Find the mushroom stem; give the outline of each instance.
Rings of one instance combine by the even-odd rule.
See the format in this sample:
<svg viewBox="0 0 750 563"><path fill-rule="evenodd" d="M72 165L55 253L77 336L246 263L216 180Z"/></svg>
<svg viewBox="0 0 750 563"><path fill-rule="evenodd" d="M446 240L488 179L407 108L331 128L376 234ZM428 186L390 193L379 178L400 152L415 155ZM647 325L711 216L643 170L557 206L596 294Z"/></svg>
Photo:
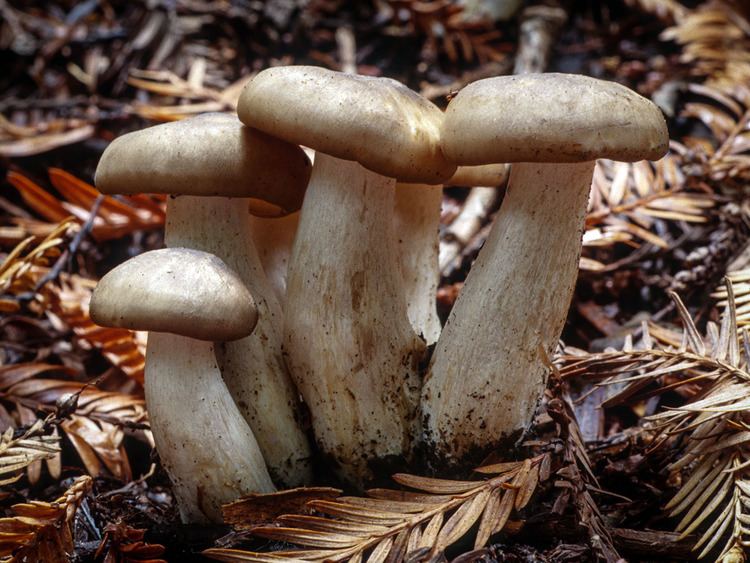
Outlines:
<svg viewBox="0 0 750 563"><path fill-rule="evenodd" d="M437 447L437 455L450 456L455 463L464 456L482 455L504 438L517 434L529 426L545 386L547 373L541 350L551 355L562 330L576 281L587 200L595 162L569 164L513 163L509 187L494 226L469 275L438 342L423 391L422 408L427 444Z"/></svg>
<svg viewBox="0 0 750 563"><path fill-rule="evenodd" d="M395 180L370 171L355 162L343 160L318 152L305 198L289 266L285 315L285 349L292 374L311 411L316 439L322 451L338 464L338 474L352 483L361 484L372 476L370 462L407 455L413 433L419 392L418 364L425 346L411 328L406 312L406 302L399 267L391 214L394 204Z"/></svg>
<svg viewBox="0 0 750 563"><path fill-rule="evenodd" d="M274 490L255 438L234 404L217 368L213 343L167 333L150 332L147 351L145 393L157 448L164 466L170 477L182 520L186 522L222 522L221 505L252 492L269 492Z"/></svg>
<svg viewBox="0 0 750 563"><path fill-rule="evenodd" d="M286 298L286 284L289 259L299 220L299 211L283 217L273 218L258 217L253 215L249 215L250 227L261 262L267 278L273 288L279 302L282 306Z"/></svg>
<svg viewBox="0 0 750 563"><path fill-rule="evenodd" d="M407 313L414 331L424 339L427 345L435 344L440 334L441 326L436 307L436 296L439 279L438 260L440 213L442 198L442 186L419 184L398 184L395 197L395 228L398 245L397 253L407 301Z"/></svg>
<svg viewBox="0 0 750 563"><path fill-rule="evenodd" d="M213 197L178 196L169 198L167 205L166 244L170 247L189 247L215 254L239 275L255 298L258 314L258 322L253 333L243 339L217 344L216 353L221 373L240 411L254 432L274 480L280 485L295 486L307 483L311 479L310 447L299 421L299 405L298 395L284 364L281 352L281 308L263 269L250 232L246 199Z"/></svg>

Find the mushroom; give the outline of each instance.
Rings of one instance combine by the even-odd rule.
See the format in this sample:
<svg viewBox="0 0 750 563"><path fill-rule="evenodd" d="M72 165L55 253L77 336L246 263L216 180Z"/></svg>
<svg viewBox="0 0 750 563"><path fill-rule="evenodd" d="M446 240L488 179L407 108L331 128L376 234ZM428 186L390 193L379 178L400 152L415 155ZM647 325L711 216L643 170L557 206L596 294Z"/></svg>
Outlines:
<svg viewBox="0 0 750 563"><path fill-rule="evenodd" d="M414 330L431 346L438 340L441 329L436 307L436 296L440 276L438 259L440 218L443 184L433 185L405 183L398 183L396 188L395 209L395 227L399 250L397 254L406 294L408 316ZM490 164L492 165L459 167L445 185L480 186L497 186L504 182L507 173L505 164Z"/></svg>
<svg viewBox="0 0 750 563"><path fill-rule="evenodd" d="M255 213L278 215L293 212L301 206L310 171L309 161L300 148L244 126L233 116L225 114L208 114L198 117L156 126L122 136L111 143L101 158L96 175L96 186L104 193L132 193L136 191L175 194L167 199L166 246L193 248L215 254L237 272L254 296L259 312L258 325L251 336L217 345L216 352L222 375L234 399L256 436L274 479L280 485L295 486L308 482L311 476L309 442L299 423L299 398L281 356L281 308L263 269L251 236L247 216L248 202Z"/></svg>
<svg viewBox="0 0 750 563"><path fill-rule="evenodd" d="M439 148L439 130L443 115L437 107L394 80L343 74L316 67L279 67L261 71L243 90L238 105L239 118L247 125L317 151L289 265L285 311L285 353L293 377L310 409L315 437L322 451L337 464L339 476L357 485L370 478L372 462L408 455L414 433L420 381L418 367L425 345L413 332L406 313L406 299L399 269L393 223L395 180L436 184L450 177L456 167L446 162Z"/></svg>
<svg viewBox="0 0 750 563"><path fill-rule="evenodd" d="M261 217L250 215L249 220L254 243L258 251L263 268L280 304L283 306L286 294L286 283L289 258L299 222L299 211L283 217L273 218Z"/></svg>
<svg viewBox="0 0 750 563"><path fill-rule="evenodd" d="M472 454L480 455L506 438L516 436L528 427L547 381L543 353L551 354L562 331L575 284L588 194L597 157L628 161L660 158L667 150L668 136L664 118L654 104L623 86L583 76L556 74L529 75L484 79L467 86L449 103L443 127L442 144L446 156L461 165L513 162L508 190L488 239L473 266L437 344L424 385L421 403L427 444L440 458L470 463Z"/></svg>
<svg viewBox="0 0 750 563"><path fill-rule="evenodd" d="M171 481L181 517L184 522L221 521L221 505L251 492L270 492L274 489L255 437L233 401L216 365L213 341L229 341L245 337L252 332L258 318L253 299L242 280L217 257L209 253L183 248L173 248L146 252L114 268L101 279L92 296L90 310L92 319L99 325L149 331L146 364L145 392L151 427L158 452Z"/></svg>

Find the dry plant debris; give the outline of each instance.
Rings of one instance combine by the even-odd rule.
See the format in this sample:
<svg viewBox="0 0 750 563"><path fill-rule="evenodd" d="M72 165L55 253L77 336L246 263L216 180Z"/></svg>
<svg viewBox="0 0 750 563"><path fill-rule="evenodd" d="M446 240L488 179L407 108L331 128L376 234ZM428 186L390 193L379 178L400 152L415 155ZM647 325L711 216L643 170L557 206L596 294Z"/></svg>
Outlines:
<svg viewBox="0 0 750 563"><path fill-rule="evenodd" d="M647 325L643 327L641 341L635 347L629 339L624 349L580 356L572 353L562 356L560 374L562 378L586 377L615 388L604 404L609 406L625 402L633 403L644 397L660 394L676 388L688 387L690 399L687 403L648 417L645 430L654 434L654 442L649 450L652 455L667 447L673 450L668 454L674 461L666 467L670 474L686 474L678 492L665 507L671 516L681 517L676 530L684 537L700 529L700 536L693 549L700 550L698 557L703 558L718 544L721 548L719 558L747 546L749 493L748 479L750 431L744 418L750 392L750 374L747 370L750 353L750 341L747 331L738 332L734 297L731 284L727 286L728 298L721 326L709 323L706 336L700 334L683 303L676 294L672 295L684 327L678 344L669 336L662 341L653 337ZM708 527L699 528L705 521Z"/></svg>
<svg viewBox="0 0 750 563"><path fill-rule="evenodd" d="M64 494L52 502L33 501L12 505L13 516L0 519L0 560L4 563L20 563L28 561L35 561L49 563L68 563L74 551L73 527L77 509L91 491L93 483L91 477L85 476L77 478Z"/></svg>
<svg viewBox="0 0 750 563"><path fill-rule="evenodd" d="M59 441L59 436L52 432L46 434L44 421L38 420L19 436L15 437L14 429L10 426L0 437L0 476L6 476L10 474L17 474L13 477L0 479L0 487L16 482L22 475L21 471L42 460L48 460L55 457L60 452ZM56 473L55 477L59 477L59 466Z"/></svg>
<svg viewBox="0 0 750 563"><path fill-rule="evenodd" d="M491 536L503 530L512 514L523 509L531 499L539 483L549 478L551 458L545 454L517 462L498 463L477 468L476 472L489 477L476 481L458 481L399 474L393 476L395 482L411 490L372 489L366 497L339 497L334 499L308 500L303 507L312 514L288 514L277 517L272 525L253 526L250 531L254 536L299 545L300 549L262 553L220 548L206 550L203 554L220 561L321 561L439 561L446 549L458 541L478 522L478 527L474 541L474 549L484 547ZM250 508L244 507L244 527L252 520L252 503L264 497L249 500ZM306 495L305 488L299 494Z"/></svg>
<svg viewBox="0 0 750 563"><path fill-rule="evenodd" d="M597 353L572 349L555 359L563 381L548 395L546 416L556 424L553 432L542 424L523 446L525 460L495 467L498 473L465 483L402 475L395 478L410 491L377 490L368 498L343 497L333 489L292 493L299 503L274 501L283 511L258 517L260 499L248 499L224 510L235 529L260 532L248 549L213 549L210 556L224 560L277 561L286 556L298 559L405 560L407 551L427 560L463 550L499 539L485 537L490 528L504 527L500 543L466 553L460 561L509 559L519 553L551 561L603 558L744 561L750 523L747 335L743 330L750 322L750 274L728 266L750 236L750 209L746 196L750 173L750 12L741 1L624 0L570 14L551 59L602 72L660 99L673 127L670 155L657 162L598 162L588 212L579 286L565 340ZM1 560L67 561L82 548L72 534L74 514L93 485L90 477L79 477L67 493L50 503L30 499L54 497L44 487L81 472L104 476L96 485L125 491L143 467L150 440L142 395L145 335L126 330L98 328L88 317L88 302L97 277L123 257L157 247L164 220L164 201L157 196L102 197L91 185L92 161L119 131L211 111L232 112L247 77L268 66L302 62L401 78L437 101L478 78L512 72L521 23L466 22L455 1L374 0L351 10L338 0L314 0L299 8L276 0L241 5L180 0L149 10L145 3L0 3L0 50L10 63L0 79L0 163L8 178L0 199L0 479L4 485L0 500L29 499L12 507L3 504ZM124 521L105 512L94 515L101 532L89 555L105 561L160 561L172 555L148 537L155 530L170 551L176 543L173 527L146 529L160 518L158 475L138 484L140 508L123 508ZM445 273L442 290L449 307L488 230L497 202L482 210ZM576 533L546 532L534 522L534 515L568 517L574 512ZM603 407L596 441L581 414L591 405ZM263 539L293 541L299 548L264 553ZM469 523L482 533L453 542ZM601 492L610 487L632 498L628 502ZM677 290L684 300L667 301L668 290ZM465 197L449 199L458 214ZM711 308L710 290L725 314ZM151 520L131 520L141 509ZM682 332L666 323L681 318Z"/></svg>

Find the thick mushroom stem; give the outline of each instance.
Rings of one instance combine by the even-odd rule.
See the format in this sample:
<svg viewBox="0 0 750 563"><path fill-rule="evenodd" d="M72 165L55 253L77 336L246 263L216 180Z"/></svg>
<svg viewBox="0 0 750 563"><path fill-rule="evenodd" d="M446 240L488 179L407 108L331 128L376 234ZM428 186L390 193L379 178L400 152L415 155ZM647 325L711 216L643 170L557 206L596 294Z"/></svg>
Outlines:
<svg viewBox="0 0 750 563"><path fill-rule="evenodd" d="M270 492L274 490L255 437L237 409L218 371L212 343L167 333L150 332L149 337L146 367L145 390L156 446L163 464L170 477L182 520L188 522L222 522L221 505L252 492Z"/></svg>
<svg viewBox="0 0 750 563"><path fill-rule="evenodd" d="M541 351L551 354L561 334L576 281L587 200L595 163L591 161L571 164L518 163L513 165L508 190L494 226L469 275L438 342L423 390L422 408L427 446L436 448L437 455L470 463L501 441L528 428L546 384L546 370Z"/></svg>
<svg viewBox="0 0 750 563"><path fill-rule="evenodd" d="M410 326L396 252L396 246L390 214L394 204L394 180L370 171L357 163L318 153L306 195L289 266L285 312L285 350L292 375L310 409L316 439L323 452L336 462L340 476L354 484L361 484L372 476L370 464L390 457L399 458L407 455L415 426L419 387L418 364L425 346Z"/></svg>
<svg viewBox="0 0 750 563"><path fill-rule="evenodd" d="M436 307L436 297L439 280L438 262L440 211L442 200L442 186L419 184L397 184L395 200L395 225L398 248L397 252L407 300L407 314L415 332L423 338L428 346L435 343L440 335L441 326Z"/></svg>
<svg viewBox="0 0 750 563"><path fill-rule="evenodd" d="M258 322L252 334L239 340L217 344L216 353L221 373L240 411L256 436L273 478L279 485L296 486L307 483L311 480L310 445L300 425L298 396L282 358L281 309L273 290L265 275L251 236L247 213L247 199L212 197L179 196L168 198L165 243L170 247L187 247L214 253L236 272L254 296L258 312Z"/></svg>

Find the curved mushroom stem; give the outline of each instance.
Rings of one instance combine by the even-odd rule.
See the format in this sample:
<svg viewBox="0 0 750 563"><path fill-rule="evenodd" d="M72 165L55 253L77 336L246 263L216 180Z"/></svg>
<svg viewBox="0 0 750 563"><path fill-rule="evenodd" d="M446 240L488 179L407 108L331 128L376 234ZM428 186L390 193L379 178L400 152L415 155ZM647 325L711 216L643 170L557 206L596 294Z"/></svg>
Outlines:
<svg viewBox="0 0 750 563"><path fill-rule="evenodd" d="M428 346L435 343L440 335L441 325L437 314L436 303L437 288L439 283L438 260L440 213L442 200L442 186L419 184L398 184L396 188L395 205L395 228L398 245L397 253L407 301L407 314L415 332L423 338Z"/></svg>
<svg viewBox="0 0 750 563"><path fill-rule="evenodd" d="M282 306L286 298L286 290L288 263L299 220L300 212L295 212L284 217L272 218L258 217L254 215L249 216L250 227L255 245L258 251L260 260L268 280L273 288L279 302Z"/></svg>
<svg viewBox="0 0 750 563"><path fill-rule="evenodd" d="M513 165L509 187L494 226L469 275L438 342L423 390L422 407L427 445L436 447L437 455L449 456L453 462L472 463L474 456L485 453L503 438L518 434L529 426L546 384L546 370L540 349L551 355L561 333L576 282L587 201L595 162L570 164L547 164L521 163Z"/></svg>
<svg viewBox="0 0 750 563"><path fill-rule="evenodd" d="M179 196L169 198L167 206L166 245L172 247L181 246L211 252L220 258L237 273L252 293L258 310L258 322L252 334L244 339L217 344L216 351L221 373L240 411L256 436L273 478L279 485L298 486L311 480L310 446L299 420L299 399L281 355L281 308L265 275L252 239L247 214L247 200L238 198Z"/></svg>
<svg viewBox="0 0 750 563"><path fill-rule="evenodd" d="M221 506L251 492L270 492L274 489L256 440L233 401L217 367L212 343L166 333L151 332L149 336L146 366L145 391L151 427L161 460L171 480L183 522L222 522Z"/></svg>
<svg viewBox="0 0 750 563"><path fill-rule="evenodd" d="M285 349L292 374L311 412L316 439L322 451L336 462L341 477L360 485L372 476L370 463L392 457L407 456L415 427L419 387L418 364L425 346L411 328L406 312L406 303L397 259L392 217L395 181L365 169L359 164L318 153L306 195L289 267L285 316Z"/></svg>

